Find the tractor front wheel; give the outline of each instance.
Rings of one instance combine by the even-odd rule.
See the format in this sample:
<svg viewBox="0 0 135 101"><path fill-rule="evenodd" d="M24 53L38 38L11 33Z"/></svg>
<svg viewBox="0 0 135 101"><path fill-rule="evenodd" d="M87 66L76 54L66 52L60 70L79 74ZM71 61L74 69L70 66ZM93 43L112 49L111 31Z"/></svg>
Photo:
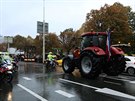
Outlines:
<svg viewBox="0 0 135 101"><path fill-rule="evenodd" d="M69 58L69 57L65 57L67 58L64 58L62 63L62 67L65 73L72 73L74 71L75 67L74 67L72 59Z"/></svg>

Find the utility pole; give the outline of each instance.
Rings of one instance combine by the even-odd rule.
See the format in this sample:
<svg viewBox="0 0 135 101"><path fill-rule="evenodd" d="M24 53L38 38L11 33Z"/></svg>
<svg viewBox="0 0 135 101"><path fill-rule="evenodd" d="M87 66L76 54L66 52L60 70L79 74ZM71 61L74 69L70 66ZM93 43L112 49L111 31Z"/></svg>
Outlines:
<svg viewBox="0 0 135 101"><path fill-rule="evenodd" d="M45 61L45 0L43 0L43 64Z"/></svg>

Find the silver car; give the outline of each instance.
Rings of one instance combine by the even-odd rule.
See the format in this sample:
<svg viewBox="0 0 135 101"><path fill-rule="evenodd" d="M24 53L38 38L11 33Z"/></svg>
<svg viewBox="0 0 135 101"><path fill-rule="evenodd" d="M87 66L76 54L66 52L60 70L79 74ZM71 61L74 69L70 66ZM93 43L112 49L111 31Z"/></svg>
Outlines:
<svg viewBox="0 0 135 101"><path fill-rule="evenodd" d="M135 73L135 57L133 56L125 56L126 62L126 66L125 71L130 75L134 75Z"/></svg>

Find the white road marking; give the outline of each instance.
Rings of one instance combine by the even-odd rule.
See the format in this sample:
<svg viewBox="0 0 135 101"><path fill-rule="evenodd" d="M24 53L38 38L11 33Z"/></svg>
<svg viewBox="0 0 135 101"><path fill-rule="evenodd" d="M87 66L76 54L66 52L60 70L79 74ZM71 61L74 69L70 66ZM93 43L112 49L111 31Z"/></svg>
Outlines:
<svg viewBox="0 0 135 101"><path fill-rule="evenodd" d="M98 92L103 93L115 96L117 96L121 97L135 100L135 96L130 95L117 91L111 89L105 88L102 89L96 90L94 91Z"/></svg>
<svg viewBox="0 0 135 101"><path fill-rule="evenodd" d="M101 89L96 87L95 87L84 84L72 81L60 78L59 80L64 81L75 84L86 87L98 90L99 89Z"/></svg>
<svg viewBox="0 0 135 101"><path fill-rule="evenodd" d="M135 84L135 81L129 81L130 83Z"/></svg>
<svg viewBox="0 0 135 101"><path fill-rule="evenodd" d="M100 88L96 87L83 84L76 82L64 79L60 78L59 80L71 83L82 86L90 88L95 89L96 93L97 92L103 93L115 96L117 96L121 97L135 100L135 96L134 96L127 94L114 90L107 88Z"/></svg>
<svg viewBox="0 0 135 101"><path fill-rule="evenodd" d="M118 75L118 77L124 79L128 79L130 77Z"/></svg>
<svg viewBox="0 0 135 101"><path fill-rule="evenodd" d="M28 80L32 80L32 79L27 77L23 77L23 79Z"/></svg>
<svg viewBox="0 0 135 101"><path fill-rule="evenodd" d="M119 83L117 83L109 81L105 81L103 82L113 84L121 86L121 84Z"/></svg>
<svg viewBox="0 0 135 101"><path fill-rule="evenodd" d="M75 96L64 91L60 90L56 90L55 92L57 92L57 93L69 98L75 97Z"/></svg>
<svg viewBox="0 0 135 101"><path fill-rule="evenodd" d="M116 78L108 76L101 76L103 75L99 76L102 77L115 80L123 81L127 82L132 83L132 80L128 80L119 78Z"/></svg>
<svg viewBox="0 0 135 101"><path fill-rule="evenodd" d="M37 98L42 101L49 101L45 99L34 92L20 84L17 84L18 86L22 88L22 89L26 91Z"/></svg>

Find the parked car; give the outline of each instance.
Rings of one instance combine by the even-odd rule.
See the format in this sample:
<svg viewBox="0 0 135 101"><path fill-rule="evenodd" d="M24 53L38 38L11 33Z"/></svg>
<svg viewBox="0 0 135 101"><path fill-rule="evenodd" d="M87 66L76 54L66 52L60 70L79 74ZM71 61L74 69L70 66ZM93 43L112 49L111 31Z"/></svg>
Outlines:
<svg viewBox="0 0 135 101"><path fill-rule="evenodd" d="M134 75L135 73L135 57L133 56L125 56L126 62L126 66L125 71L130 75Z"/></svg>

